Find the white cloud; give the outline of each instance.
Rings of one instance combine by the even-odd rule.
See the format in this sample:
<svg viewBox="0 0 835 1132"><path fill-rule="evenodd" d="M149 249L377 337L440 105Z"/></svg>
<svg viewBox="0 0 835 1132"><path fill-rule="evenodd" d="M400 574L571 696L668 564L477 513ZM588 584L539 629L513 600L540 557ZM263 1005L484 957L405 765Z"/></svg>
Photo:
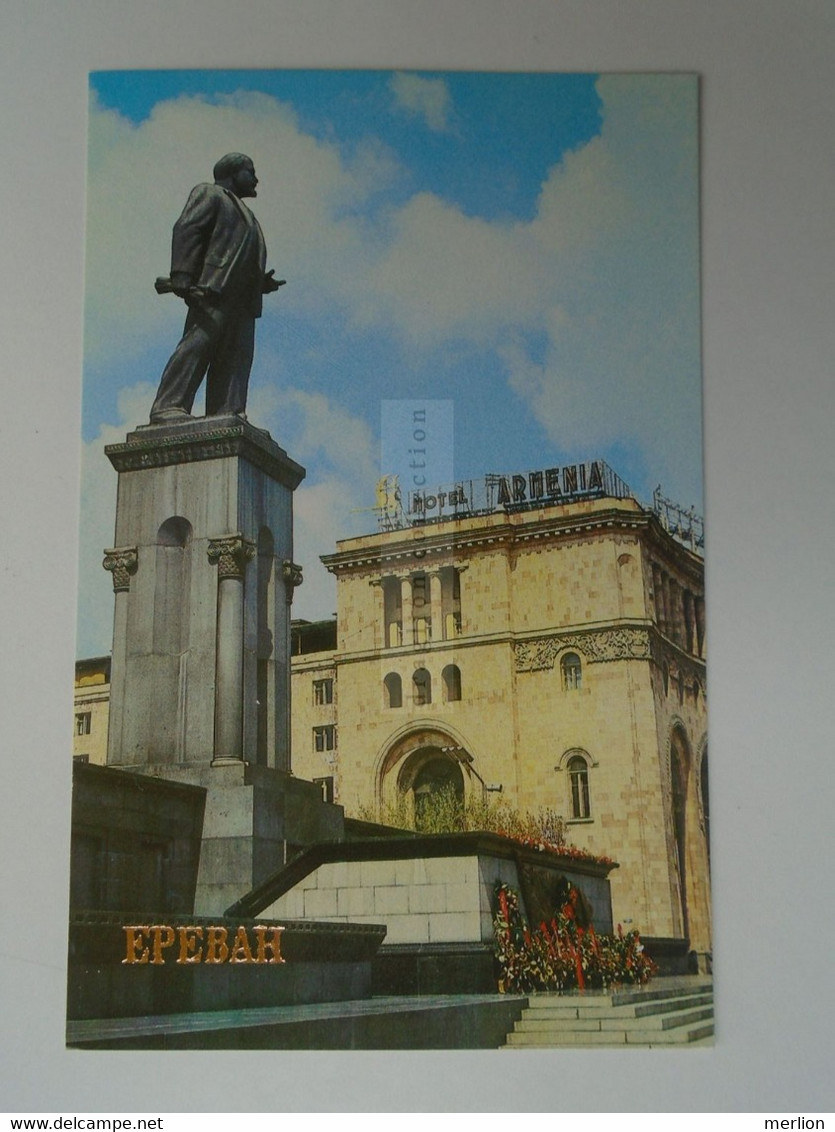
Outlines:
<svg viewBox="0 0 835 1132"><path fill-rule="evenodd" d="M351 414L324 395L291 388L277 392L275 409L276 427L285 411L292 413L298 422L293 434L292 447L299 460L315 462L317 466L335 470L350 480L372 484L379 465L378 448L370 427L366 421Z"/></svg>
<svg viewBox="0 0 835 1132"><path fill-rule="evenodd" d="M527 403L558 449L590 449L618 443L634 448L671 491L692 492L701 468L700 413L696 82L679 76L606 76L599 80L603 122L600 135L553 167L542 188L535 217L528 223L493 222L466 216L457 207L427 192L414 197L388 219L388 238L371 260L363 293L355 298L353 315L360 324L397 329L413 350L463 341L478 349L495 351L505 362L511 387ZM540 345L534 356L526 345L532 334Z"/></svg>
<svg viewBox="0 0 835 1132"><path fill-rule="evenodd" d="M560 312L543 310L547 342L543 357L532 358L518 339L502 347L513 389L528 402L558 448L576 449L578 436L590 447L619 443L635 445L668 490L688 497L701 475L696 82L661 76L607 76L597 84L604 105L601 135L552 171L542 193L538 215L530 227L542 247L550 243L553 286L548 290Z"/></svg>
<svg viewBox="0 0 835 1132"><path fill-rule="evenodd" d="M153 278L168 271L170 231L198 170L209 179L213 162L227 149L252 153L261 182L254 206L267 236L271 263L289 283L266 311L302 312L321 325L331 353L339 350L332 329L343 319L348 328L401 344L418 364L428 351L444 349L447 357L492 352L504 361L511 390L527 404L556 447L592 450L615 441L639 451L671 493L698 481L700 464L696 82L679 76L619 76L601 77L602 132L549 171L532 220L512 222L471 217L435 194L420 192L396 207L370 206L399 173L393 155L369 139L351 155L303 133L291 109L266 95L231 97L218 106L187 98L158 105L152 118L137 127L98 107L92 111L88 280L88 354L117 371L154 341L166 357L181 330L182 304L153 294ZM322 478L336 467L368 495L378 468L362 465L369 440L335 418L338 405L298 391L284 394L283 410L308 423L295 437ZM396 75L393 89L426 109L432 95L437 116L445 104L443 82ZM271 358L271 330L263 325L259 334L259 369L267 362L280 387L299 383L279 348ZM343 497L334 478L331 491L311 495L310 530L325 529L326 499L357 505L352 492ZM319 388L336 373L332 358Z"/></svg>
<svg viewBox="0 0 835 1132"><path fill-rule="evenodd" d="M463 215L459 209L428 192L413 197L390 221L390 240L370 265L363 292L357 299L353 310L358 323L395 326L414 348L438 346L454 338L463 338L483 347L494 344L506 327L535 320L542 307L547 285L547 265L526 224L501 224Z"/></svg>
<svg viewBox="0 0 835 1132"><path fill-rule="evenodd" d="M398 72L391 78L390 87L398 106L423 118L430 129L436 132L442 132L447 129L451 101L448 88L444 80L440 78L429 79L412 73Z"/></svg>

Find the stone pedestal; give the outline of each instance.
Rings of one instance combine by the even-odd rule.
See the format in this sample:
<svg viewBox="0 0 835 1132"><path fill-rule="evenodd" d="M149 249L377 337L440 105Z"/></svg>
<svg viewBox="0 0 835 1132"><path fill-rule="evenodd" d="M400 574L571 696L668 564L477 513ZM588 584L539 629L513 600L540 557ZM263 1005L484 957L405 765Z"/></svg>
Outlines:
<svg viewBox="0 0 835 1132"><path fill-rule="evenodd" d="M136 769L160 764L190 765L244 760L277 770L289 771L290 674L289 667L290 602L302 574L293 562L292 495L305 473L267 434L236 416L187 420L183 423L141 427L105 451L119 474L115 548L106 552L104 567L112 572L116 597L107 764Z"/></svg>
<svg viewBox="0 0 835 1132"><path fill-rule="evenodd" d="M292 495L305 473L268 435L235 415L141 427L105 451L119 475L115 547L105 552L104 566L112 573L116 596L107 765L206 789L206 803L195 904L198 914L217 915L308 843L342 837L343 809L323 803L318 786L294 779L290 772L290 613L294 587L301 582L301 569L293 563Z"/></svg>
<svg viewBox="0 0 835 1132"><path fill-rule="evenodd" d="M344 835L344 812L342 807L323 802L320 787L282 772L260 767L238 760L231 760L225 763L200 766L147 766L143 773L175 782L206 788L206 801L194 909L200 915L222 915L235 902L280 869L291 858L313 843L339 841Z"/></svg>

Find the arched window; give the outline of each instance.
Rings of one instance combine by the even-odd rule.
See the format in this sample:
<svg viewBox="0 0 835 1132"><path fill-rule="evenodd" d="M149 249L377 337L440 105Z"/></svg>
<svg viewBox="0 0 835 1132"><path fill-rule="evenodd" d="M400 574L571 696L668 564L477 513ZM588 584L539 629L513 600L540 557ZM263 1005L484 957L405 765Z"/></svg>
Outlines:
<svg viewBox="0 0 835 1132"><path fill-rule="evenodd" d="M424 667L416 670L413 676L413 702L415 706L420 706L432 703L431 688L431 677L428 671Z"/></svg>
<svg viewBox="0 0 835 1132"><path fill-rule="evenodd" d="M460 701L462 697L461 690L461 675L460 670L457 665L450 664L443 669L442 673L444 700L446 702Z"/></svg>
<svg viewBox="0 0 835 1132"><path fill-rule="evenodd" d="M570 808L571 818L575 820L584 819L590 817L590 799L588 773L588 764L585 758L580 754L571 756L567 764L567 769L569 778Z"/></svg>
<svg viewBox="0 0 835 1132"><path fill-rule="evenodd" d="M561 660L561 667L563 687L566 690L577 690L581 688L582 678L582 667L580 659L577 653L569 652L564 655Z"/></svg>
<svg viewBox="0 0 835 1132"><path fill-rule="evenodd" d="M386 675L384 679L384 690L385 704L386 708L398 708L402 707L402 683L400 674L393 672Z"/></svg>

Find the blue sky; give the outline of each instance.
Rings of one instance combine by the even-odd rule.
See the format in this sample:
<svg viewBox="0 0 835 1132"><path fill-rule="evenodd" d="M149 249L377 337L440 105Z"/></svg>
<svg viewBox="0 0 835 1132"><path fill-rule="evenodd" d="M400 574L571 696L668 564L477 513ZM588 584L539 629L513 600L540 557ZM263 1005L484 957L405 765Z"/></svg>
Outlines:
<svg viewBox="0 0 835 1132"><path fill-rule="evenodd" d="M252 207L264 228L271 267L288 280L259 323L248 414L308 469L296 498L296 557L306 571L293 608L298 617L328 616L335 608L334 584L317 560L339 538L373 528L374 483L380 474L402 469L381 466L383 405L392 401L441 401L453 422L440 465L466 479L602 456L646 502L656 484L684 505L702 507L697 83L693 76L266 71L137 71L91 75L85 334L83 508L78 654L109 651L113 600L100 553L112 540L116 479L102 448L146 420L159 375L182 330L183 307L175 298L155 295L152 280L168 271L171 229L193 184L211 178L211 167L222 153L237 149L253 156L261 183Z"/></svg>

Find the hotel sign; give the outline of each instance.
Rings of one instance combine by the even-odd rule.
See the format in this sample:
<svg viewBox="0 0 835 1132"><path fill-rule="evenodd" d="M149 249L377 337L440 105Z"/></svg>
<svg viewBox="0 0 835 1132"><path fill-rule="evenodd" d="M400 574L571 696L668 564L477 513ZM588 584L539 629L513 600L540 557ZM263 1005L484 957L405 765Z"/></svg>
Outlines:
<svg viewBox="0 0 835 1132"><path fill-rule="evenodd" d="M601 459L513 474L489 474L482 480L460 481L453 485L429 491L423 488L409 492L407 514L410 521L492 511L501 508L511 509L573 501L581 498L608 495L623 497L631 494L627 485Z"/></svg>

